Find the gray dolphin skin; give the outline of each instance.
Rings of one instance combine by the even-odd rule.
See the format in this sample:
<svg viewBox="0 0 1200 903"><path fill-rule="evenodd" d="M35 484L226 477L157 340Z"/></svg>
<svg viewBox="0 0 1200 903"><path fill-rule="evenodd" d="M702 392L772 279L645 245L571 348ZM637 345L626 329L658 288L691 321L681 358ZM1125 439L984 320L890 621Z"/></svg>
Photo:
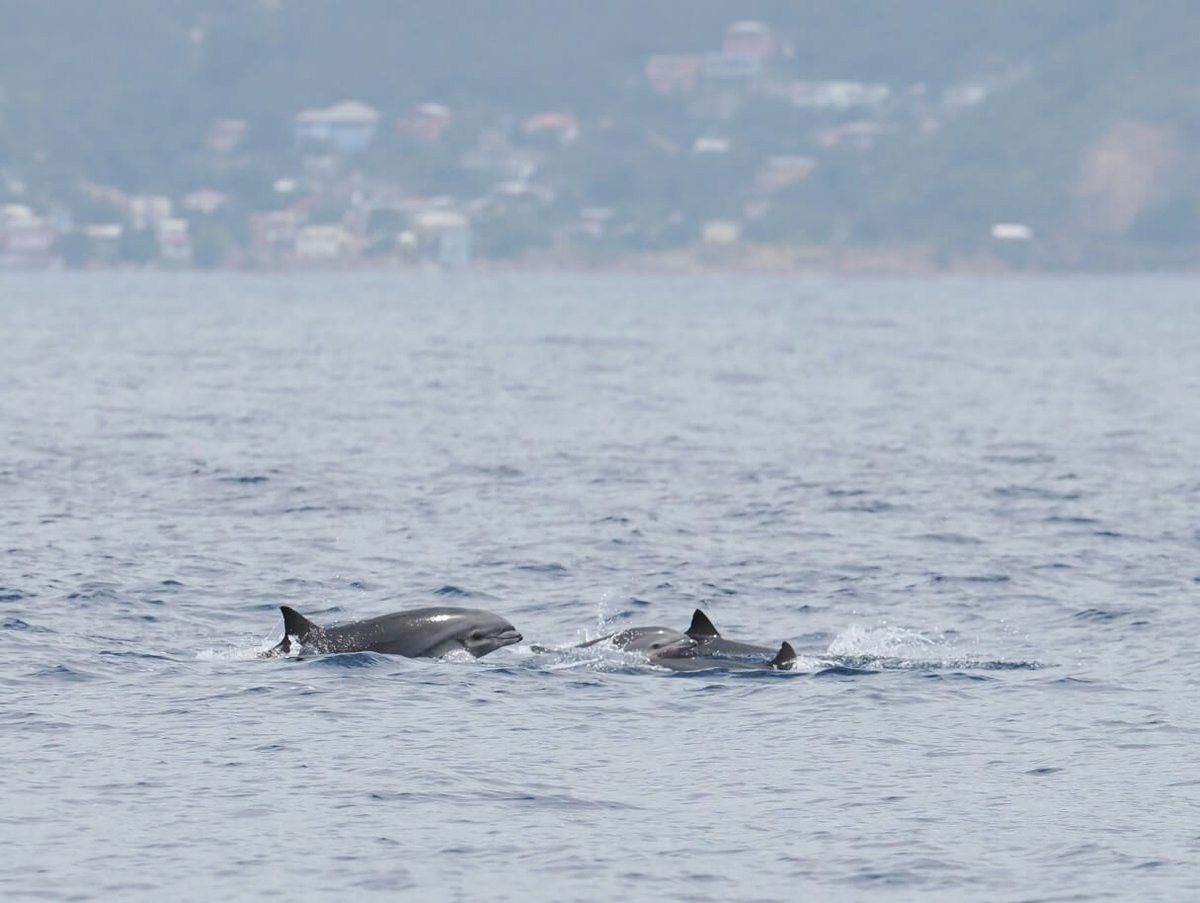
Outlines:
<svg viewBox="0 0 1200 903"><path fill-rule="evenodd" d="M620 649L643 653L654 664L680 671L701 670L711 668L760 669L765 668L777 670L789 668L797 657L792 645L784 641L778 649L723 638L704 612L696 608L689 628L684 632L660 626L630 628L580 645L586 647L607 640ZM770 657L767 661L750 661L765 657Z"/></svg>
<svg viewBox="0 0 1200 903"><path fill-rule="evenodd" d="M634 651L649 654L667 646L689 641L688 634L666 627L653 626L645 627L631 628L582 643L580 648L590 646L609 640L613 646L629 651Z"/></svg>
<svg viewBox="0 0 1200 903"><path fill-rule="evenodd" d="M290 653L295 646L309 653L338 653L367 651L411 657L439 657L451 651L463 649L478 658L498 649L521 641L523 636L505 619L489 611L450 607L431 607L409 610L328 628L320 627L289 607L281 606L285 627L285 637L267 655Z"/></svg>

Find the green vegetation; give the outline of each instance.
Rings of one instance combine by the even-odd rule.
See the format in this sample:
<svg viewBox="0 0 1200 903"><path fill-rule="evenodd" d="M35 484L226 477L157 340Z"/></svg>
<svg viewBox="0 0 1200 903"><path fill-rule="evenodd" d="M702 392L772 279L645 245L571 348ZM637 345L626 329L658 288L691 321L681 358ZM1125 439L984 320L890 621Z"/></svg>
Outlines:
<svg viewBox="0 0 1200 903"><path fill-rule="evenodd" d="M986 252L992 222L1028 223L1047 246L1085 247L1090 239L1176 247L1200 245L1200 92L1200 6L1189 0L1158 0L1150 9L1136 0L980 0L937 5L910 0L705 0L563 4L547 0L439 4L367 0L344 6L320 0L108 0L104 3L0 0L0 198L42 210L65 209L78 225L129 220L108 197L87 185L179 198L202 186L229 198L219 213L190 217L193 263L222 266L251 242L250 217L307 199L306 223L347 225L373 257L390 255L407 219L394 209L367 207L351 218L356 187L324 188L292 136L294 114L352 97L381 112L378 137L366 154L332 163L330 173L392 186L394 196L443 196L470 207L476 254L513 257L580 239L583 252L673 248L694 243L707 219L737 220L746 240L768 244L928 244L949 255ZM659 96L641 74L651 54L715 52L726 24L745 18L770 23L779 45L762 84L702 85L688 94ZM883 83L893 91L886 105L807 110L789 102L781 88L796 80ZM427 100L450 106L454 120L437 141L403 139L396 121ZM153 231L127 228L104 258L138 265L160 256ZM581 124L578 141L522 131L523 117L548 110L569 112ZM788 155L813 159L810 176L765 188L755 180L766 160ZM244 120L246 133L234 151L216 152L206 145L214 121ZM56 245L68 264L86 259L90 244L72 232ZM505 196L498 186L515 178L539 189L530 196ZM610 211L581 228L580 210ZM299 182L299 193L276 190L279 179ZM1096 163L1098 146L1123 165Z"/></svg>

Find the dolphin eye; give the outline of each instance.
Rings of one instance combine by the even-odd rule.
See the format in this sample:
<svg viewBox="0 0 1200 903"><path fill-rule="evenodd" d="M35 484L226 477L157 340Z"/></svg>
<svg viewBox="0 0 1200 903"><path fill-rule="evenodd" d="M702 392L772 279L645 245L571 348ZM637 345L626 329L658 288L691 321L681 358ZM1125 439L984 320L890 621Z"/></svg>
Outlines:
<svg viewBox="0 0 1200 903"><path fill-rule="evenodd" d="M470 635L470 639L475 640L481 640L484 636L483 631L475 630Z"/></svg>

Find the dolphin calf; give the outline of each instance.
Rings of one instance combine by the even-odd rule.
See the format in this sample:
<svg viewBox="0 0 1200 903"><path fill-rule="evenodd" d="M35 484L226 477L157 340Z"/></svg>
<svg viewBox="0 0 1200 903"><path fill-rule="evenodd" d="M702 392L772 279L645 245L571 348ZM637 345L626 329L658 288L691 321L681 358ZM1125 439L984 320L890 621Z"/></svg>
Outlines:
<svg viewBox="0 0 1200 903"><path fill-rule="evenodd" d="M281 606L285 629L284 639L266 654L273 655L291 652L294 647L313 653L338 653L368 651L412 657L438 657L463 648L477 659L497 649L522 641L522 635L502 617L484 610L447 607L431 607L414 609L332 627L320 627L288 606Z"/></svg>
<svg viewBox="0 0 1200 903"><path fill-rule="evenodd" d="M631 628L583 643L581 647L591 646L607 640L619 649L643 653L652 663L676 670L697 670L716 667L785 669L790 667L797 657L793 647L785 641L778 649L724 638L703 611L695 609L690 627L683 632L668 627L656 626ZM765 656L771 657L768 662L748 660Z"/></svg>

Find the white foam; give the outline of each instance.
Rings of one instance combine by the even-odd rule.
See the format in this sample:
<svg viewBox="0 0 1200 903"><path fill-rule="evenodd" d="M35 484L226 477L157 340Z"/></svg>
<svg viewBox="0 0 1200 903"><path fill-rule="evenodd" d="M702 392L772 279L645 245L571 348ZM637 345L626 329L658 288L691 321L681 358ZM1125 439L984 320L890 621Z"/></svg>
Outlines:
<svg viewBox="0 0 1200 903"><path fill-rule="evenodd" d="M877 627L864 627L860 625L852 625L833 639L828 647L827 654L833 656L863 656L904 659L928 657L930 650L939 646L944 642L943 638L934 639L914 630L884 624Z"/></svg>
<svg viewBox="0 0 1200 903"><path fill-rule="evenodd" d="M272 633L262 640L259 645L251 647L231 647L223 649L211 649L201 650L196 653L197 660L214 661L237 661L252 660L260 658L266 653L270 652L281 642L281 637L277 637ZM300 653L300 644L293 636L289 651L277 653L281 657L298 657Z"/></svg>

